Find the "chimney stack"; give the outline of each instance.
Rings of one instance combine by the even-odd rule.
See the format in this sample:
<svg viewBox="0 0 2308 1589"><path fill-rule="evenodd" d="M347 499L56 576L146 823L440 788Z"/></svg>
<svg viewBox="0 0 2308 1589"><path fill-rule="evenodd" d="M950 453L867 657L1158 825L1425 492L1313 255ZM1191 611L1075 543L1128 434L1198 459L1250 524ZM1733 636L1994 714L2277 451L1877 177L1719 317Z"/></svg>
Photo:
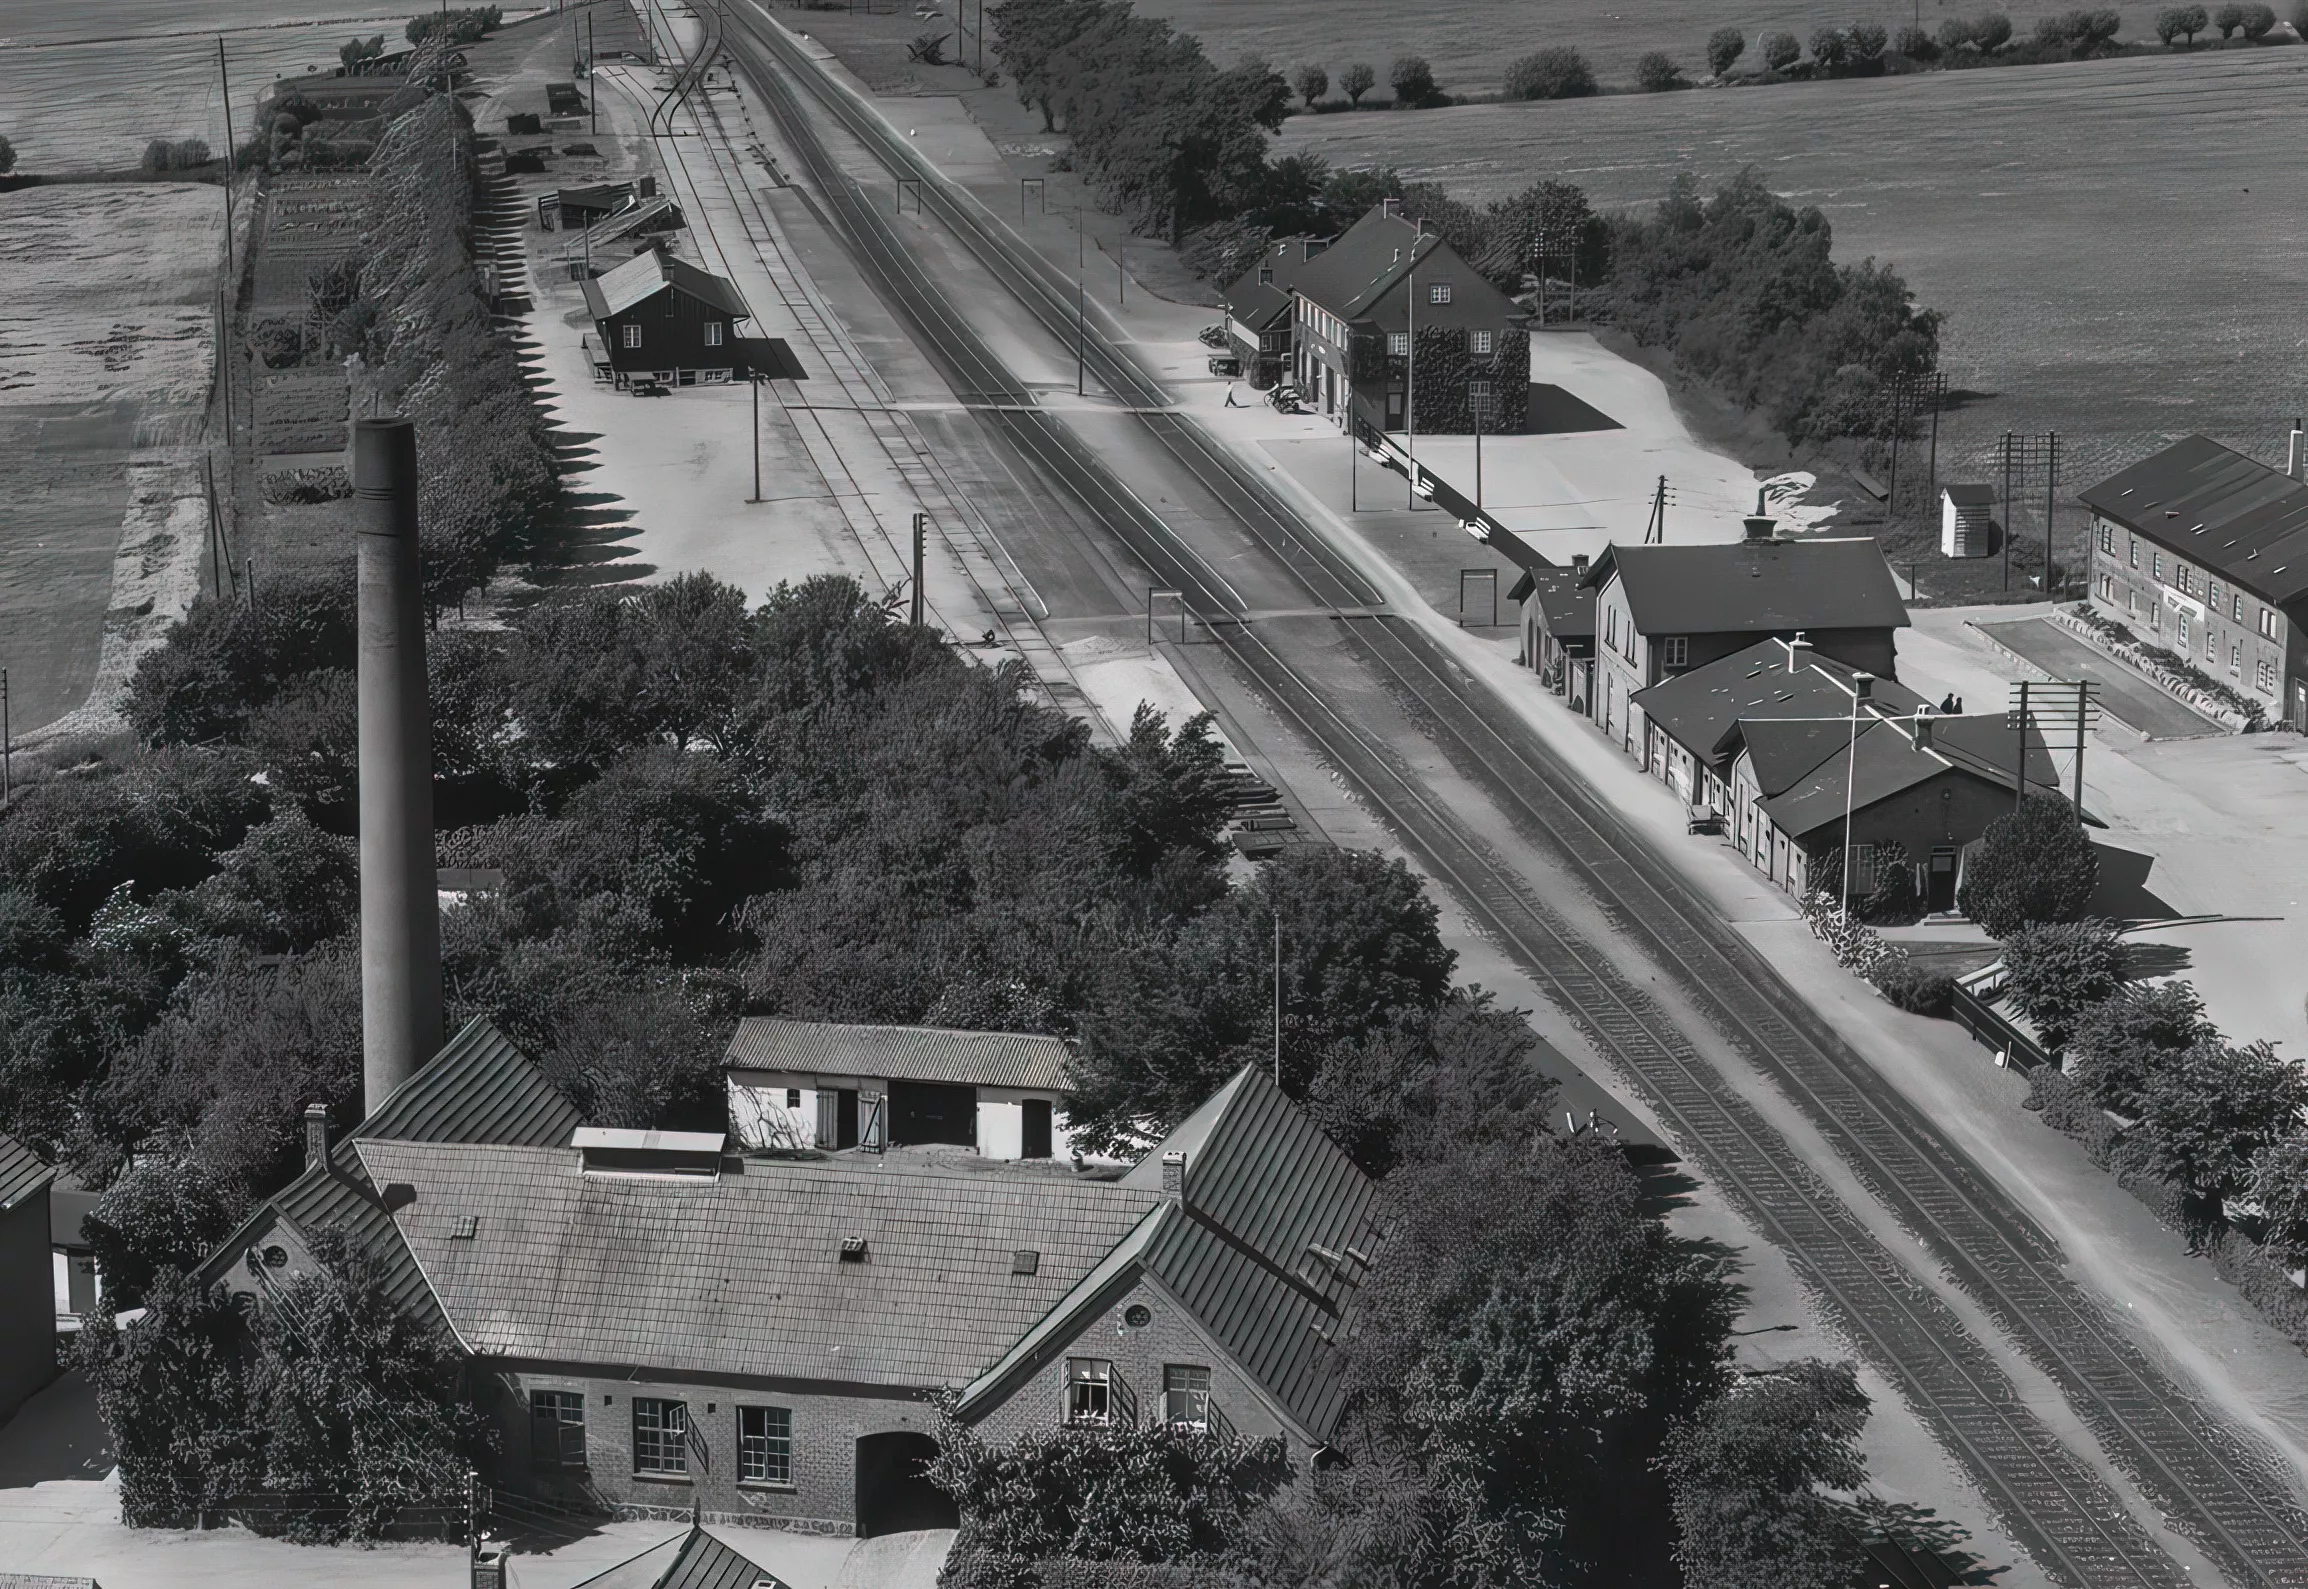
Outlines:
<svg viewBox="0 0 2308 1589"><path fill-rule="evenodd" d="M1856 704L1870 704L1872 700L1875 676L1865 671L1859 671L1852 675L1851 684Z"/></svg>
<svg viewBox="0 0 2308 1589"><path fill-rule="evenodd" d="M1575 580L1582 581L1586 578L1591 564L1589 554L1574 554L1571 561L1571 565Z"/></svg>
<svg viewBox="0 0 2308 1589"><path fill-rule="evenodd" d="M1919 750L1928 751L1933 749L1933 736L1934 728L1931 711L1928 707L1919 708L1913 720L1913 744Z"/></svg>
<svg viewBox="0 0 2308 1589"><path fill-rule="evenodd" d="M429 701L418 531L418 476L414 426L401 419L361 419L354 424L352 473L356 506L358 748L365 1110L372 1110L438 1050L442 1042L443 1001L432 802Z"/></svg>
<svg viewBox="0 0 2308 1589"><path fill-rule="evenodd" d="M322 1102L309 1103L304 1113L305 1151L305 1166L307 1170L326 1165L329 1147L329 1125L327 1108Z"/></svg>
<svg viewBox="0 0 2308 1589"><path fill-rule="evenodd" d="M2302 478L2303 455L2303 435L2302 420L2296 419L2289 438L2287 477L2298 479Z"/></svg>
<svg viewBox="0 0 2308 1589"><path fill-rule="evenodd" d="M1183 1202L1183 1181L1185 1166L1185 1153L1178 1151L1167 1151L1162 1156L1162 1196L1165 1201L1175 1203Z"/></svg>
<svg viewBox="0 0 2308 1589"><path fill-rule="evenodd" d="M1765 513L1766 493L1759 487L1756 512L1743 520L1746 542L1766 542L1772 539L1776 520Z"/></svg>
<svg viewBox="0 0 2308 1589"><path fill-rule="evenodd" d="M1799 632L1791 641L1787 642L1788 660L1788 672L1793 675L1810 662L1814 646Z"/></svg>

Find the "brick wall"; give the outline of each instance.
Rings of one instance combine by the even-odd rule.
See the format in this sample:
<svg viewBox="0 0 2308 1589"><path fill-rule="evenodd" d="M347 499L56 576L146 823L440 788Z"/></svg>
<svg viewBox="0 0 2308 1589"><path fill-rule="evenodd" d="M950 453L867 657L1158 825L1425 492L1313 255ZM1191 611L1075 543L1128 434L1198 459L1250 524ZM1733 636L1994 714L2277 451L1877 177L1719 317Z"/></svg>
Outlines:
<svg viewBox="0 0 2308 1589"><path fill-rule="evenodd" d="M935 1428L935 1412L923 1399L740 1388L670 1380L639 1380L541 1372L502 1374L491 1412L499 1432L499 1482L509 1488L641 1516L656 1512L686 1517L697 1502L709 1520L755 1523L846 1535L855 1529L856 1441L863 1435L903 1429L927 1433ZM649 1477L634 1472L633 1400L636 1396L682 1401L688 1410L691 1433L687 1478ZM587 1468L577 1473L534 1465L530 1439L530 1391L544 1389L583 1393ZM738 1480L738 1409L740 1405L782 1407L792 1411L792 1483L786 1487L749 1484Z"/></svg>

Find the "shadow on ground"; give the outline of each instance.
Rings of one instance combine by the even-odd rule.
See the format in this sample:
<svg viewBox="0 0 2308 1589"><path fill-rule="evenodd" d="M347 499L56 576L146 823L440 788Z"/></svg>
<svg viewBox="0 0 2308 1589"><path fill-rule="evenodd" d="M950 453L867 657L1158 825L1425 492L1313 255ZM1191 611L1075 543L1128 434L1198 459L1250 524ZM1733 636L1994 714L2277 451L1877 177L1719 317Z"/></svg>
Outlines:
<svg viewBox="0 0 2308 1589"><path fill-rule="evenodd" d="M67 1373L31 1398L5 1426L0 1426L0 1488L20 1488L54 1480L101 1480L114 1466L109 1435L98 1412L94 1391L79 1373Z"/></svg>

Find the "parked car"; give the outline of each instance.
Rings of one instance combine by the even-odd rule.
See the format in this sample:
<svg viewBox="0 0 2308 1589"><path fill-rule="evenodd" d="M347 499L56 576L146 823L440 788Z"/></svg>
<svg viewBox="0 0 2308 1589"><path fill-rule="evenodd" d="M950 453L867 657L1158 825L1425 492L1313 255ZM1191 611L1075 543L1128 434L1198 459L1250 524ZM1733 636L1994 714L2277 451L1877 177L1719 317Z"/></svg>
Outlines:
<svg viewBox="0 0 2308 1589"><path fill-rule="evenodd" d="M1217 354L1209 357L1207 364L1210 375L1234 378L1242 375L1241 362L1238 356L1230 354Z"/></svg>
<svg viewBox="0 0 2308 1589"><path fill-rule="evenodd" d="M631 384L630 389L633 395L644 397L661 397L669 395L669 388L662 383L655 381L639 381Z"/></svg>
<svg viewBox="0 0 2308 1589"><path fill-rule="evenodd" d="M1202 328L1198 333L1198 340L1207 347L1218 349L1225 347L1227 342L1227 334L1223 323L1215 323Z"/></svg>

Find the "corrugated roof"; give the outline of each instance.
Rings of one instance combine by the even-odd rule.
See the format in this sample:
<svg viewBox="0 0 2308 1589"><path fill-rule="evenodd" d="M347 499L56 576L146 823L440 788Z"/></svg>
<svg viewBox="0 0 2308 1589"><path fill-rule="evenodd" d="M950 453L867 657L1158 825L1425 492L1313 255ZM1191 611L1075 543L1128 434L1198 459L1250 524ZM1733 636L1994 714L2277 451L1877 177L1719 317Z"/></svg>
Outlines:
<svg viewBox="0 0 2308 1589"><path fill-rule="evenodd" d="M2079 494L2083 502L2101 514L2274 603L2287 606L2308 594L2308 484L2200 435L2191 435Z"/></svg>
<svg viewBox="0 0 2308 1589"><path fill-rule="evenodd" d="M582 1175L576 1151L520 1146L477 1152L451 1145L369 1141L356 1144L371 1179L412 1184L418 1197L394 1218L463 1344L479 1355L778 1377L801 1377L914 1389L967 1382L1004 1352L1113 1249L1159 1197L1110 1182L1048 1176L894 1172L860 1160L746 1161L741 1171L691 1182ZM1042 1255L1035 1275L1014 1274L1013 1253L1026 1247ZM842 1262L844 1241L864 1240L863 1262ZM478 1235L459 1240L460 1219L478 1216Z"/></svg>
<svg viewBox="0 0 2308 1589"><path fill-rule="evenodd" d="M686 1534L678 1534L620 1564L582 1582L576 1589L754 1589L758 1584L787 1589L783 1581L701 1527L693 1525Z"/></svg>
<svg viewBox="0 0 2308 1589"><path fill-rule="evenodd" d="M1600 589L1614 570L1622 583L1637 626L1645 634L1761 633L1906 627L1910 621L1878 542L1868 536L1687 545L1611 545L1589 571L1588 582Z"/></svg>
<svg viewBox="0 0 2308 1589"><path fill-rule="evenodd" d="M598 320L617 314L671 286L737 319L750 318L750 313L733 284L657 249L649 249L582 285L591 317Z"/></svg>
<svg viewBox="0 0 2308 1589"><path fill-rule="evenodd" d="M0 1133L0 1209L11 1210L52 1182L55 1172L38 1154L4 1133Z"/></svg>
<svg viewBox="0 0 2308 1589"><path fill-rule="evenodd" d="M764 1017L743 1018L725 1054L724 1067L1057 1091L1069 1090L1070 1051L1064 1039L1049 1035L986 1032L939 1028L811 1022Z"/></svg>

